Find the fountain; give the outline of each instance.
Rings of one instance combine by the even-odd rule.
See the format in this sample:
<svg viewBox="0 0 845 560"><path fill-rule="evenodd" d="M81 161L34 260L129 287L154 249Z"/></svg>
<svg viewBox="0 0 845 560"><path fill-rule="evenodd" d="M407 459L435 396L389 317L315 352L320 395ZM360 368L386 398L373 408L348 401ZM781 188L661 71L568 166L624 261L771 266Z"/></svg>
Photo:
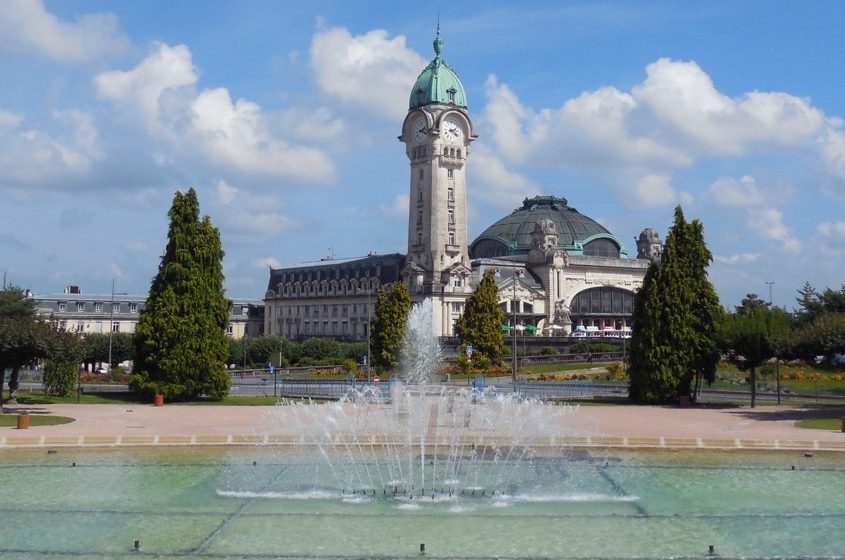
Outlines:
<svg viewBox="0 0 845 560"><path fill-rule="evenodd" d="M513 394L501 395L491 389L483 390L432 384L432 378L441 360L439 342L432 330L431 300L425 300L411 309L408 320L400 373L391 378L386 391L380 384L352 389L343 399L331 404L301 404L299 432L305 442L316 447L331 475L330 480L340 494L412 501L423 497L431 501L474 498L506 499L523 490L524 474L533 470L535 455L532 444L552 445L557 437L574 435L566 420L577 407L549 405Z"/></svg>

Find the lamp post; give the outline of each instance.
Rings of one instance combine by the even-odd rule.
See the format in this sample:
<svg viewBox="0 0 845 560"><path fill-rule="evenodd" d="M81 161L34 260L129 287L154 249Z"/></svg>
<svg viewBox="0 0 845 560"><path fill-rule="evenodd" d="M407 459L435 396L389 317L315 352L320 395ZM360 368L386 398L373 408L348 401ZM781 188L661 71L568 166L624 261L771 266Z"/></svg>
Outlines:
<svg viewBox="0 0 845 560"><path fill-rule="evenodd" d="M522 269L517 267L517 265L506 265L514 269L513 288L513 295L511 303L512 319L512 323L510 331L512 346L512 378L513 390L516 391L517 377L517 356L516 333L517 310L516 309L517 304L516 295L516 286L518 279L524 278L524 273ZM500 277L500 272L498 268L495 271L495 276Z"/></svg>

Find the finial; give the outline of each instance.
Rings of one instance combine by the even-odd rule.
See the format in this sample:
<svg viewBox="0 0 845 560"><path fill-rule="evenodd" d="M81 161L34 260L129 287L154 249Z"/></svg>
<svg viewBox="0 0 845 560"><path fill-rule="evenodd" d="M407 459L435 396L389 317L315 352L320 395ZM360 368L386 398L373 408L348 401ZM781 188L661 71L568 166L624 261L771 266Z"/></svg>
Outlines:
<svg viewBox="0 0 845 560"><path fill-rule="evenodd" d="M440 57L441 52L442 48L442 41L440 37L439 12L438 14L438 18L437 31L436 36L433 42L434 51L437 57Z"/></svg>

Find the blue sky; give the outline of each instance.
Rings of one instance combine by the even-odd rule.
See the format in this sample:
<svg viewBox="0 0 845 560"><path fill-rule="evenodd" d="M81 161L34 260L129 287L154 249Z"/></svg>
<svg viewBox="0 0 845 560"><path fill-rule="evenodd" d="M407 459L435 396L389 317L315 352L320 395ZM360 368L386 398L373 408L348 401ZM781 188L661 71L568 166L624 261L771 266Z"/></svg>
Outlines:
<svg viewBox="0 0 845 560"><path fill-rule="evenodd" d="M202 209L220 229L226 253L224 264L229 296L263 298L269 266L406 250L408 163L397 138L413 81L431 57L438 5L403 2L165 2L5 1L0 18L0 266L13 284L48 294L74 283L87 293L121 292L146 293L164 247L169 206L175 189L197 188ZM439 11L445 58L461 75L478 135L468 165L469 228L471 238L530 196L553 193L606 226L635 254L633 239L647 225L665 236L675 204L682 204L688 218L701 218L714 261L709 273L725 305L732 306L749 291L766 298L772 281L774 303L792 308L796 291L806 280L818 288L842 286L845 254L845 66L844 4L840 2L531 2L442 2Z"/></svg>

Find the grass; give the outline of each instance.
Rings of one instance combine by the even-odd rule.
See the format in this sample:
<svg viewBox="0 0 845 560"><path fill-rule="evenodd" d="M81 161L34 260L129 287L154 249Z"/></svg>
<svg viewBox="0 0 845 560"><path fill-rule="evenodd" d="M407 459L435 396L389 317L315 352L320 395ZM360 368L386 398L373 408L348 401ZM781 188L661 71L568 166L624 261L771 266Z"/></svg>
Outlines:
<svg viewBox="0 0 845 560"><path fill-rule="evenodd" d="M44 426L66 424L76 420L73 418L62 416L34 415L30 415L30 426ZM13 427L17 426L17 414L0 414L0 427Z"/></svg>
<svg viewBox="0 0 845 560"><path fill-rule="evenodd" d="M531 374L552 373L556 373L606 367L610 362L595 362L593 363L577 363L555 364L536 364L520 366L519 371Z"/></svg>
<svg viewBox="0 0 845 560"><path fill-rule="evenodd" d="M124 404L128 403L137 404L142 402L135 393L85 393L81 395L78 402L76 394L64 397L49 395L45 395L38 393L18 392L17 400L20 404L33 405L56 404L99 404Z"/></svg>
<svg viewBox="0 0 845 560"><path fill-rule="evenodd" d="M842 420L839 418L816 418L814 419L801 420L795 423L796 427L811 429L818 429L836 431L841 431L842 425Z"/></svg>

